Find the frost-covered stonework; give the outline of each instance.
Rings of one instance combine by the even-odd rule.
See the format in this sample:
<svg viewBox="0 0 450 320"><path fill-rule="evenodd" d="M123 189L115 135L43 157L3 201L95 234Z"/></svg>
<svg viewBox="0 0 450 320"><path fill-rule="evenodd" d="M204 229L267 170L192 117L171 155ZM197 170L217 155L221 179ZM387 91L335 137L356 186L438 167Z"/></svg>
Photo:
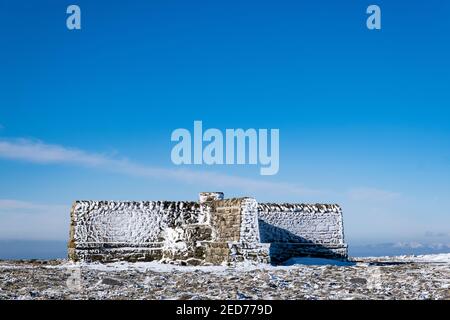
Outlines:
<svg viewBox="0 0 450 320"><path fill-rule="evenodd" d="M238 262L251 261L262 263L278 263L295 256L313 256L347 258L347 247L344 241L342 211L338 205L268 204L258 204L254 198L224 199L222 192L201 193L199 202L144 201L140 202L98 201L76 201L72 207L69 248L69 258L74 261L147 261L158 260L193 265L216 264L225 264L232 265Z"/></svg>
<svg viewBox="0 0 450 320"><path fill-rule="evenodd" d="M128 202L108 201L77 201L72 205L69 248L69 257L73 260L95 260L104 261L129 260L141 260L145 261L163 258L162 251L165 240L172 231L183 226L197 223L200 215L200 205L195 202L178 202L156 201Z"/></svg>
<svg viewBox="0 0 450 320"><path fill-rule="evenodd" d="M259 228L260 230L261 242L267 243L271 243L271 254L273 262L278 262L286 260L294 256L318 256L334 258L347 257L347 246L344 240L343 217L341 208L337 205L315 204L316 205L304 204L272 204L264 203L258 205Z"/></svg>

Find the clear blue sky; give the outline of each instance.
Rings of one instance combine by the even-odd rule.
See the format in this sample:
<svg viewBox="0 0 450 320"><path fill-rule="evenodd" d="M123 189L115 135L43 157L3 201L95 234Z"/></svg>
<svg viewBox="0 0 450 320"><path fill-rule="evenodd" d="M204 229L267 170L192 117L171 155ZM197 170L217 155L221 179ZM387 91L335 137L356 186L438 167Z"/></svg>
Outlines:
<svg viewBox="0 0 450 320"><path fill-rule="evenodd" d="M343 206L347 239L351 242L420 241L450 241L450 3L444 0L414 1L172 1L7 1L0 2L0 239L67 239L70 203L77 199L196 199L198 191L221 190L229 196L252 195L260 201L319 202L339 203ZM280 171L276 176L261 177L257 166L192 166L179 173L170 160L170 133L177 128L192 128L193 120L201 120L207 128L280 128ZM366 7L376 3L382 8L382 31L370 31L365 27ZM66 9L69 4L78 4L82 11L82 30L70 31L65 27Z"/></svg>

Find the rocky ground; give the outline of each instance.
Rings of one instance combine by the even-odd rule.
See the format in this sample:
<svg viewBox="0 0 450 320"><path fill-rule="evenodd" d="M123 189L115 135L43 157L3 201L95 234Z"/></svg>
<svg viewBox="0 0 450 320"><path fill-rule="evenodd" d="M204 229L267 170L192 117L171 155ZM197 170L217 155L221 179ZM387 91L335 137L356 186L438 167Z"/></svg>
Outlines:
<svg viewBox="0 0 450 320"><path fill-rule="evenodd" d="M299 259L290 261L289 266L243 265L235 268L223 267L190 267L166 265L154 262L146 263L76 264L63 260L35 261L0 261L0 299L446 299L450 299L450 254L434 255L435 256L368 258L354 259L354 263L344 263L315 259Z"/></svg>

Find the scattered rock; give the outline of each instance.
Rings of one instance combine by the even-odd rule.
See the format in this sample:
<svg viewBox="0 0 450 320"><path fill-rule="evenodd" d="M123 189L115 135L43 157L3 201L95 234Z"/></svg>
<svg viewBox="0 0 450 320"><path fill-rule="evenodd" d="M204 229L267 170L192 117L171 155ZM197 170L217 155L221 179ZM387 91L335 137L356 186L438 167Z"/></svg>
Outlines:
<svg viewBox="0 0 450 320"><path fill-rule="evenodd" d="M351 278L350 281L351 283L359 285L365 285L367 284L367 280L364 278Z"/></svg>
<svg viewBox="0 0 450 320"><path fill-rule="evenodd" d="M102 278L101 284L113 286L122 286L122 282L119 281L111 278L104 278L103 280Z"/></svg>
<svg viewBox="0 0 450 320"><path fill-rule="evenodd" d="M242 268L191 266L183 266L168 264L146 263L79 264L75 265L62 260L44 263L20 261L0 261L0 299L184 299L375 299L450 299L450 270L448 262L436 262L418 261L413 258L392 257L394 258L371 258L363 259L355 266L337 266L297 265L278 267L264 265Z"/></svg>

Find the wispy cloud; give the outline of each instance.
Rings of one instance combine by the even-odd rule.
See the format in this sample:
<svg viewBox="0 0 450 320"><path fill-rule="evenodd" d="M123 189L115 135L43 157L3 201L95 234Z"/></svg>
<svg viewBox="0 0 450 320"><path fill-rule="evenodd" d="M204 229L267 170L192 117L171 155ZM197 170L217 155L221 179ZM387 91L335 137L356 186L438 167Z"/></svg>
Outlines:
<svg viewBox="0 0 450 320"><path fill-rule="evenodd" d="M67 206L61 205L53 205L34 203L25 201L6 199L0 199L0 214L9 211L15 211L19 210L22 212L54 212L67 209Z"/></svg>
<svg viewBox="0 0 450 320"><path fill-rule="evenodd" d="M103 154L87 152L83 150L56 145L48 144L40 141L27 139L16 139L14 140L0 140L0 158L23 161L41 164L66 164L99 169L134 176L146 178L169 179L190 184L211 184L213 181L216 188L225 187L233 187L241 190L252 191L256 190L265 191L269 191L273 193L285 193L303 196L319 195L322 191L302 187L291 183L275 182L264 181L263 179L255 179L228 175L215 172L205 171L197 171L185 169L171 169L161 168L145 165Z"/></svg>
<svg viewBox="0 0 450 320"><path fill-rule="evenodd" d="M103 155L92 154L76 149L42 143L41 141L25 139L16 139L14 140L0 140L0 157L8 159L21 160L30 162L46 164L55 163L62 163L77 164L85 166L96 166L104 164L110 160Z"/></svg>
<svg viewBox="0 0 450 320"><path fill-rule="evenodd" d="M450 238L450 232L442 232L426 231L425 233L425 237L430 238L446 238L446 237Z"/></svg>
<svg viewBox="0 0 450 320"><path fill-rule="evenodd" d="M363 188L354 188L348 191L347 195L351 200L358 201L362 201L381 202L394 200L400 198L401 194L396 192L395 192L374 188L361 187Z"/></svg>
<svg viewBox="0 0 450 320"><path fill-rule="evenodd" d="M48 204L9 199L0 199L0 239L63 239L67 238L68 233L70 205Z"/></svg>

